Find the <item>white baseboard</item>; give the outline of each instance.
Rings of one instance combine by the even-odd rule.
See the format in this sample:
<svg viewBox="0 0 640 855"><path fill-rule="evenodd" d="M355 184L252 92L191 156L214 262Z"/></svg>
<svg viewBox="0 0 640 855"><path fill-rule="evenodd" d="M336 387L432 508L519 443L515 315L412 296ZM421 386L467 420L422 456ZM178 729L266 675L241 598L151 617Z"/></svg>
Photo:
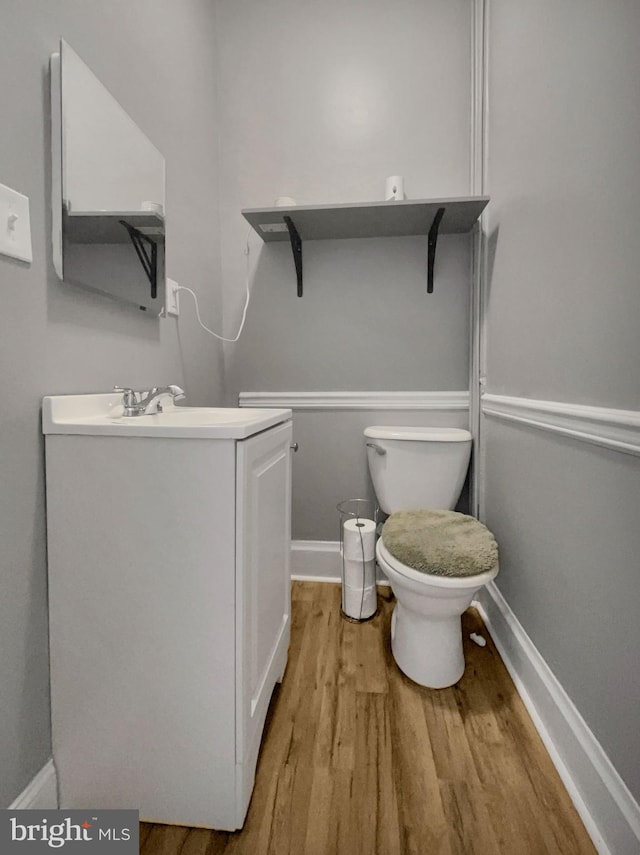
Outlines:
<svg viewBox="0 0 640 855"><path fill-rule="evenodd" d="M54 810L58 808L57 775L53 760L51 758L9 807L9 810L29 809L46 810Z"/></svg>
<svg viewBox="0 0 640 855"><path fill-rule="evenodd" d="M481 593L477 605L498 650L568 792L597 850L600 855L634 855L640 851L640 808L625 784L575 706L525 631L493 581Z"/></svg>
<svg viewBox="0 0 640 855"><path fill-rule="evenodd" d="M294 540L291 544L291 577L296 580L312 581L341 582L342 567L339 541L326 541Z"/></svg>
<svg viewBox="0 0 640 855"><path fill-rule="evenodd" d="M339 541L322 541L294 540L291 544L291 576L293 580L340 583L342 578L342 563ZM376 585L389 585L388 581L377 565Z"/></svg>

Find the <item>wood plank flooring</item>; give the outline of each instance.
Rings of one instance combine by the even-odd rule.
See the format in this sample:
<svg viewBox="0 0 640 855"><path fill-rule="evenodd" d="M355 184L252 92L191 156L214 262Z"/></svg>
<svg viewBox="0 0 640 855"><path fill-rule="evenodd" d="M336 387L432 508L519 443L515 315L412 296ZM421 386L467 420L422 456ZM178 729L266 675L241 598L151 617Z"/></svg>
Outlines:
<svg viewBox="0 0 640 855"><path fill-rule="evenodd" d="M258 764L256 784L244 830L232 833L141 823L139 848L144 855L457 855L594 855L594 848L477 613L470 609L463 618L466 664L465 676L452 689L430 690L415 685L398 670L390 653L389 624L394 601L389 588L379 588L380 614L366 624L352 624L341 618L339 585L294 582L292 592L292 635L289 662L283 683L274 692ZM483 632L488 642L484 649L467 640L470 631Z"/></svg>

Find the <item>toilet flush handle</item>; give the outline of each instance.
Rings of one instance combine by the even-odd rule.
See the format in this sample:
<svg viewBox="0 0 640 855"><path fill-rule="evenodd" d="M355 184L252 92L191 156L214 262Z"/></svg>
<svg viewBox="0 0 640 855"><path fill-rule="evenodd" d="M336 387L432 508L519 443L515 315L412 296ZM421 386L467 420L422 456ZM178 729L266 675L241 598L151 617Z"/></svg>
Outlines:
<svg viewBox="0 0 640 855"><path fill-rule="evenodd" d="M366 442L366 446L374 449L378 455L382 456L387 454L386 449L375 443L371 442Z"/></svg>

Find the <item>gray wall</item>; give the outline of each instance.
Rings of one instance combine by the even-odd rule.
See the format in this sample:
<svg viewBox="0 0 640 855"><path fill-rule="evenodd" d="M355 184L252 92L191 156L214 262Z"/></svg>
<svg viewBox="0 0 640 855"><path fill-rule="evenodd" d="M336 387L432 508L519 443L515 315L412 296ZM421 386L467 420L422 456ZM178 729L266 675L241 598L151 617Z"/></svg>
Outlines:
<svg viewBox="0 0 640 855"><path fill-rule="evenodd" d="M245 207L270 206L278 196L289 195L302 204L382 200L386 175L404 174L406 195L414 199L469 194L470 92L470 6L467 0L399 0L391 5L385 0L329 0L320 6L308 0L221 0L216 5L220 121L221 246L226 333L234 333L243 307L239 285L244 279L243 245L248 228L238 212ZM289 244L264 246L256 234L251 236L253 284L245 336L236 345L225 345L226 401L234 404L240 391L415 390L463 390L468 388L470 275L470 240L467 236L442 238L437 247L435 294L426 296L426 238L310 242L304 244L304 297L298 300ZM323 428L305 432L315 443L310 458L304 441L293 465L297 499L294 517L294 537L327 538L326 509L360 489L365 473L361 451L348 458L333 455L337 435L346 438L342 414L318 415ZM360 429L345 441L362 443Z"/></svg>
<svg viewBox="0 0 640 855"><path fill-rule="evenodd" d="M640 193L638 82L640 78L640 7L636 2L537 3L491 0L490 29L489 226L492 255L488 297L488 392L636 410L640 401L640 293L638 289ZM636 735L640 695L636 664L640 657L637 608L640 601L638 510L640 503L640 459L486 417L483 426L486 477L484 515L500 542L502 559L497 585L635 796L640 798L640 744Z"/></svg>
<svg viewBox="0 0 640 855"><path fill-rule="evenodd" d="M0 135L0 181L30 197L34 260L30 266L0 256L0 284L4 303L0 315L0 362L4 387L0 407L0 690L0 807L10 804L50 756L43 450L39 419L40 400L46 394L107 390L116 383L139 387L176 382L186 387L190 403L220 403L222 354L191 322L192 310L186 300L180 321L153 319L100 297L59 283L52 269L50 231L48 63L61 35L71 44L167 158L167 274L201 292L202 311L211 326L219 315L217 216L210 200L217 195L215 160L218 126L214 106L213 17L209 0L111 0L107 3L74 0L1 0L0 61L2 131Z"/></svg>

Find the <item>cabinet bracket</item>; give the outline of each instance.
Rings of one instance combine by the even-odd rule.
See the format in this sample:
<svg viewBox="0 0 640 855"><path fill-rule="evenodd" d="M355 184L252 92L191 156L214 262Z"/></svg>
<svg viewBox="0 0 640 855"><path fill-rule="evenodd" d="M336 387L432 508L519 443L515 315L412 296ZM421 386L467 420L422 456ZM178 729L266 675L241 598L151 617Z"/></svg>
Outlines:
<svg viewBox="0 0 640 855"><path fill-rule="evenodd" d="M428 270L427 293L433 293L434 263L439 228L446 209L440 206L435 215L428 234Z"/></svg>
<svg viewBox="0 0 640 855"><path fill-rule="evenodd" d="M302 298L303 292L302 248L302 242L298 232L290 216L282 215L288 230L289 234L295 267L297 280L297 296Z"/></svg>
<svg viewBox="0 0 640 855"><path fill-rule="evenodd" d="M151 288L151 300L157 297L157 243L124 220L119 220L120 224L124 226L128 232L130 239L146 275L149 280Z"/></svg>

